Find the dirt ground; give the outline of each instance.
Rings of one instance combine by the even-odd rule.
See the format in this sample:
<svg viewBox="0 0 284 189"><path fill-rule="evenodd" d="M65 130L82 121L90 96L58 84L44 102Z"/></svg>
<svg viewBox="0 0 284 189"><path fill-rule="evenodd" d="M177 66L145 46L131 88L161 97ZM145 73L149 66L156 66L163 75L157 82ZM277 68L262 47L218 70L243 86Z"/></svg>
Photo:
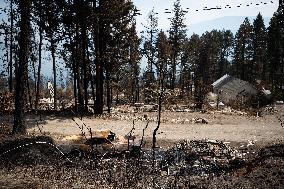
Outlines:
<svg viewBox="0 0 284 189"><path fill-rule="evenodd" d="M272 114L264 115L260 117L244 115L240 115L237 113L229 113L231 114L214 111L204 113L198 112L162 112L162 122L157 137L158 141L170 141L174 142L182 140L198 140L205 139L227 141L241 143L247 143L250 141L257 145L264 145L274 143L282 143L284 140L284 129L281 125L279 118L284 120L284 105L279 105L275 107L275 112ZM142 112L138 113L120 113L109 116L108 114L101 117L85 117L81 118L67 117L41 116L41 121L39 117L32 117L29 122L29 126L28 133L40 134L40 128L43 133L52 136L58 143L65 135L71 135L80 134L81 130L78 126L84 124L92 129L92 131L101 130L110 130L120 136L124 136L132 129L134 120L134 134L138 140L140 139L147 122L145 116L149 121L150 119L148 127L145 131L145 138L151 139L153 131L157 125L157 112ZM197 118L202 118L208 122L208 124L196 123ZM86 127L84 127L84 131L88 133ZM39 122L38 126L36 126L36 122Z"/></svg>

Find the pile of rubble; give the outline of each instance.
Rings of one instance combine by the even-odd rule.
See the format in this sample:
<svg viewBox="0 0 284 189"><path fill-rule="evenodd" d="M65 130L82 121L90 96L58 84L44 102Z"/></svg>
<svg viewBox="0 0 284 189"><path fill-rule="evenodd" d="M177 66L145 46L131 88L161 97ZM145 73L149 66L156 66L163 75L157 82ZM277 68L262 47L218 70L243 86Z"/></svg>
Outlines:
<svg viewBox="0 0 284 189"><path fill-rule="evenodd" d="M225 171L244 165L246 160L245 153L239 151L231 147L224 142L217 141L213 140L204 140L200 141L186 141L179 143L174 147L166 152L163 161L161 162L162 170L165 171L169 175L197 175L216 174L220 174Z"/></svg>
<svg viewBox="0 0 284 189"><path fill-rule="evenodd" d="M248 115L248 113L243 111L233 109L230 107L224 107L224 108L220 110L211 111L208 113L212 114L219 113L219 114L230 115L235 115L244 116Z"/></svg>
<svg viewBox="0 0 284 189"><path fill-rule="evenodd" d="M164 123L168 123L183 124L207 124L210 122L207 119L198 117L197 118L193 118L187 119L189 118L184 118L170 119L170 120L167 118L162 118L162 122Z"/></svg>
<svg viewBox="0 0 284 189"><path fill-rule="evenodd" d="M114 120L127 121L131 121L135 120L137 122L145 122L147 121L152 122L156 122L157 120L157 116L149 116L145 114L143 115L125 114L113 113L115 114L105 114L100 116L99 118L102 119L108 119L110 118ZM176 118L162 117L161 119L161 123L165 123L182 124L207 124L211 122L205 118L200 117L190 118L176 116L178 117Z"/></svg>
<svg viewBox="0 0 284 189"><path fill-rule="evenodd" d="M135 103L134 106L127 105L123 105L114 107L112 107L112 113L129 113L146 112L157 112L158 110L158 104L152 103L153 104ZM171 105L169 106L164 106L162 107L162 111L171 112L193 112L192 108L191 108L187 105Z"/></svg>
<svg viewBox="0 0 284 189"><path fill-rule="evenodd" d="M51 187L54 188L216 188L216 186L222 188L278 188L278 185L283 187L283 162L284 148L283 144L263 148L251 158L245 153L245 149L241 150L237 150L229 145L229 142L225 142L213 140L203 140L183 141L166 150L161 148L155 150L154 152L150 149L133 148L114 153L112 148L109 151L110 156L105 153L98 157L97 152L81 158L64 155L54 143L51 137L40 136L42 137L25 138L7 141L0 143L0 185L3 186L18 179L32 182L39 181L44 184L41 188ZM113 138L114 133L108 131L99 133L110 140L106 143L113 143L110 134ZM93 137L92 144L96 143L96 147L101 144L101 137ZM65 140L74 139L75 136L65 138ZM7 175L13 176L6 180ZM248 141L247 148L252 142ZM30 189L33 185L25 187ZM86 146L90 144L86 140Z"/></svg>
<svg viewBox="0 0 284 189"><path fill-rule="evenodd" d="M278 112L279 111L277 107L274 105L268 105L264 107L260 110L260 114L261 116L272 115Z"/></svg>
<svg viewBox="0 0 284 189"><path fill-rule="evenodd" d="M158 105L156 104L135 103L134 106L126 105L114 107L112 107L112 114L119 114L145 112L157 112L158 110ZM195 112L194 107L193 105L171 105L169 106L163 106L162 108L162 112ZM248 115L248 113L244 111L236 110L228 106L224 106L218 110L212 110L212 108L210 112L208 109L208 112L212 114L218 113L226 115L237 115L244 116ZM264 110L271 112L271 111L276 112L275 108L269 107L268 107Z"/></svg>

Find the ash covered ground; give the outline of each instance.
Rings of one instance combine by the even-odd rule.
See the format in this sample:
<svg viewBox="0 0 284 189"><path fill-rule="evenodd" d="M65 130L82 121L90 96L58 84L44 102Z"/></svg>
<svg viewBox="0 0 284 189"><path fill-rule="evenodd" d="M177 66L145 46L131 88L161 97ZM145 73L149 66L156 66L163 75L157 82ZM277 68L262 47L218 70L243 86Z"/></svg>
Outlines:
<svg viewBox="0 0 284 189"><path fill-rule="evenodd" d="M8 135L11 128L9 117L5 117L1 124L0 157L0 188L284 188L284 147L283 143L284 129L281 125L283 106L274 106L273 112L270 108L263 109L261 117L252 116L243 112L228 110L224 111L192 112L186 110L180 111L169 111L163 112L161 125L157 139L157 147L153 153L151 146L153 130L156 126L156 112L133 112L131 107L119 107L113 114L96 117L75 118L75 123L72 116L61 116L45 115L40 118L30 116L28 136L16 138ZM80 141L65 139L71 136L80 135L81 131L76 124L81 125L83 123L94 131L110 129L125 146L120 150L106 150L102 152L96 149L85 153L71 153ZM122 139L134 127L129 145L125 145L127 141ZM140 144L143 135L143 145L138 149L131 147ZM148 121L148 127L144 129Z"/></svg>

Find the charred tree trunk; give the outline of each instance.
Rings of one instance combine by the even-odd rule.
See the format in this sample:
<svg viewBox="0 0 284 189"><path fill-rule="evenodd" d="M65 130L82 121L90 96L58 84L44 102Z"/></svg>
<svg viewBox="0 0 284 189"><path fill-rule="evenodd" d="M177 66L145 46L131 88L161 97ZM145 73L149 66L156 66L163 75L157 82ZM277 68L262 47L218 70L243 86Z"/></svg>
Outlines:
<svg viewBox="0 0 284 189"><path fill-rule="evenodd" d="M152 144L153 158L152 167L156 166L155 165L155 156L156 140L157 142L156 136L159 129L160 128L161 120L162 104L164 92L164 75L166 75L162 72L160 72L160 78L159 76L160 80L159 83L160 91L158 99L158 116L157 127L154 129L153 134L153 140Z"/></svg>
<svg viewBox="0 0 284 189"><path fill-rule="evenodd" d="M80 25L76 24L76 47L75 51L76 67L75 71L76 73L78 96L78 109L80 113L83 113L84 111L84 100L83 87L82 78L83 75L81 67L83 67L78 64L81 62L82 58L82 52L81 43L79 32L79 26Z"/></svg>
<svg viewBox="0 0 284 189"><path fill-rule="evenodd" d="M42 45L43 35L43 31L40 25L39 28L40 26L39 31L39 58L37 75L36 90L36 94L35 107L36 113L38 109L39 96L40 90L41 71L41 66L42 62L41 64L42 54Z"/></svg>
<svg viewBox="0 0 284 189"><path fill-rule="evenodd" d="M37 84L36 79L37 78L36 73L37 73L36 70L35 63L36 65L36 60L34 60L33 62L32 60L33 73L33 77L34 81L33 85L34 83L33 88L34 86L33 91L34 89L33 95L36 95Z"/></svg>
<svg viewBox="0 0 284 189"><path fill-rule="evenodd" d="M93 75L91 64L89 66L89 80L91 88L91 93L93 100L94 104L93 105L95 104L95 100L96 96L95 95L94 80L94 73ZM88 50L87 53L87 59L90 63L90 54Z"/></svg>
<svg viewBox="0 0 284 189"><path fill-rule="evenodd" d="M29 105L30 110L32 110L32 106L33 108L32 103L32 96L31 92L29 79L28 79L26 84L28 92L27 95L28 93Z"/></svg>
<svg viewBox="0 0 284 189"><path fill-rule="evenodd" d="M95 42L96 60L96 101L95 114L102 114L103 112L103 61L102 63L103 57L103 41L102 36L103 38L102 25L102 21L100 18L98 15L95 28ZM100 9L100 5L101 3L99 1L99 7L96 8Z"/></svg>
<svg viewBox="0 0 284 189"><path fill-rule="evenodd" d="M74 90L73 88L74 98L75 103L74 107L77 114L78 111L78 104L77 89L77 72L76 65L76 61L74 57L75 56L73 51L72 57L72 61L73 75L73 80Z"/></svg>
<svg viewBox="0 0 284 189"><path fill-rule="evenodd" d="M74 105L75 112L78 113L78 103L77 86L77 64L76 60L75 56L76 58L76 53L75 53L76 51L73 43L72 42L72 36L71 32L72 32L70 28L69 29L69 34L68 32L69 41L71 45L71 59L72 63L73 79L73 92L75 104Z"/></svg>
<svg viewBox="0 0 284 189"><path fill-rule="evenodd" d="M78 108L80 113L82 113L84 110L84 99L82 81L82 76L81 71L78 65L76 67L77 82L78 96L78 102L79 106Z"/></svg>
<svg viewBox="0 0 284 189"><path fill-rule="evenodd" d="M88 68L86 56L86 52L88 51L87 46L87 40L86 27L84 23L81 23L81 27L82 41L82 54L83 70L83 74L84 92L84 112L87 112L88 110L88 87L89 83Z"/></svg>
<svg viewBox="0 0 284 189"><path fill-rule="evenodd" d="M117 75L116 80L116 84L117 82L116 87L116 105L118 105L119 99L119 78Z"/></svg>
<svg viewBox="0 0 284 189"><path fill-rule="evenodd" d="M137 86L136 95L136 102L139 102L140 100L140 91L139 80L140 79L136 78L136 88Z"/></svg>
<svg viewBox="0 0 284 189"><path fill-rule="evenodd" d="M53 39L51 39L51 53L52 57L53 71L53 76L54 88L53 86L54 90L54 110L57 110L57 74L56 70L57 72L56 65L55 50L55 43Z"/></svg>
<svg viewBox="0 0 284 189"><path fill-rule="evenodd" d="M26 132L25 112L26 98L26 83L28 79L28 64L30 37L30 24L31 4L31 0L20 0L19 3L20 14L21 14L20 28L19 49L20 47L19 54L19 63L17 72L16 77L16 81L15 102L14 121L13 130L13 134L25 134Z"/></svg>
<svg viewBox="0 0 284 189"><path fill-rule="evenodd" d="M96 63L96 108L95 113L98 114L102 114L103 112L103 67L102 63L100 59L100 53L99 51L97 55L98 57Z"/></svg>
<svg viewBox="0 0 284 189"><path fill-rule="evenodd" d="M112 112L111 111L111 98L110 83L110 73L109 62L107 67L106 65L106 89L107 95L106 93L107 97L107 103L108 113Z"/></svg>
<svg viewBox="0 0 284 189"><path fill-rule="evenodd" d="M176 52L174 52L173 58L172 61L173 59L172 66L172 76L171 85L171 89L174 89L175 88L176 74Z"/></svg>
<svg viewBox="0 0 284 189"><path fill-rule="evenodd" d="M93 110L95 110L95 106L94 108L95 104L96 95L95 92L95 88L94 75L95 74L91 73L91 88L92 92L93 104L94 102L93 106Z"/></svg>
<svg viewBox="0 0 284 189"><path fill-rule="evenodd" d="M111 99L110 100L112 105L113 99L113 86L111 84L110 89L110 97Z"/></svg>
<svg viewBox="0 0 284 189"><path fill-rule="evenodd" d="M135 103L135 93L134 95L135 91L134 93L135 89L135 83L136 82L132 81L131 86L131 97L130 97L132 105L136 104Z"/></svg>
<svg viewBox="0 0 284 189"><path fill-rule="evenodd" d="M13 33L14 21L13 4L13 0L10 0L10 17L11 21L10 32L10 52L9 69L9 90L11 94L13 91Z"/></svg>

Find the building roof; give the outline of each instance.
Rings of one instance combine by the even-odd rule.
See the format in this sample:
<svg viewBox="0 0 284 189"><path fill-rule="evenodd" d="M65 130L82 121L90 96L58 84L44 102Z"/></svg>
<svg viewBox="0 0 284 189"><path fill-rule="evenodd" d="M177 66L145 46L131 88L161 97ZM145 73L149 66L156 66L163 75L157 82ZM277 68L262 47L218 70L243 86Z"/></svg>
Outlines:
<svg viewBox="0 0 284 189"><path fill-rule="evenodd" d="M213 92L217 94L218 93L222 91L222 96L225 98L222 100L228 101L237 98L238 96L242 96L253 95L257 94L257 90L253 85L248 82L231 76L227 74L225 75L212 84L213 88Z"/></svg>
<svg viewBox="0 0 284 189"><path fill-rule="evenodd" d="M213 88L217 88L222 85L229 80L233 78L229 75L227 74L223 76L212 84Z"/></svg>

